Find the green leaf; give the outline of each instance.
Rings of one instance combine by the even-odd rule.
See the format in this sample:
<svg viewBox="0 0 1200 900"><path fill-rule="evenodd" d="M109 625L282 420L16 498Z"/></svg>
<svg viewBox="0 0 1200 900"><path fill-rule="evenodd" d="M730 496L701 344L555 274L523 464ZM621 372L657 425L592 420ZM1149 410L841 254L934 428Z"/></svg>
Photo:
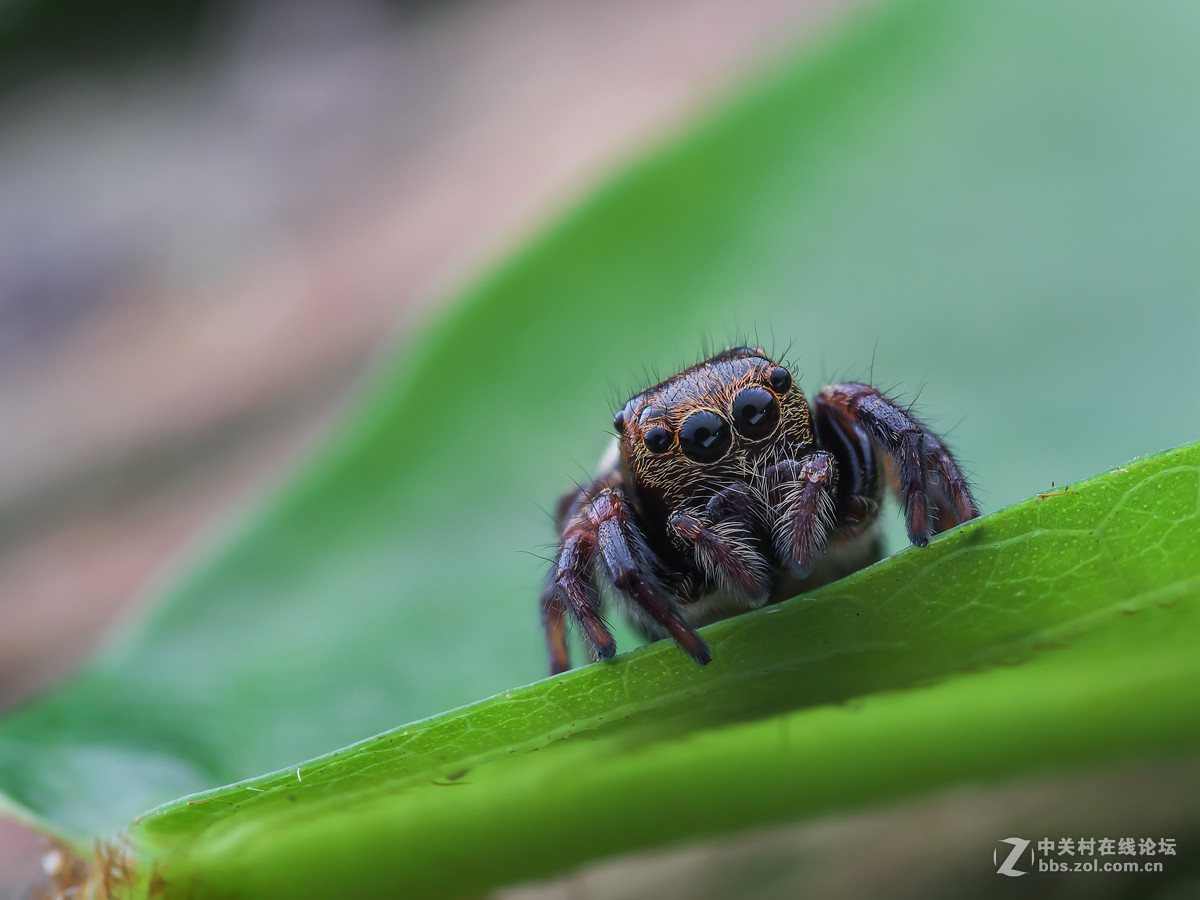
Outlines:
<svg viewBox="0 0 1200 900"><path fill-rule="evenodd" d="M674 144L617 179L473 291L392 369L378 376L362 409L328 449L274 499L156 597L142 617L66 687L0 722L0 789L13 813L69 836L103 834L174 797L281 769L369 735L539 678L545 667L535 605L545 550L553 535L546 509L570 479L585 477L606 441L611 409L642 384L647 365L663 374L698 355L698 344L748 338L789 355L811 394L825 379L865 377L912 398L950 430L990 509L1194 436L1200 418L1200 8L1192 4L938 0L894 4L861 21L815 54L799 55ZM1190 738L1165 720L1186 699L1165 668L1176 663L1190 605L1114 621L1077 646L1020 668L983 675L994 686L997 717L989 730L959 695L908 691L863 701L880 714L851 719L901 741L887 719L929 723L900 742L912 767L829 782L828 807L931 784L937 772L917 768L922 742L955 732L955 716L967 716L955 760L937 756L944 777L1000 771L999 753L1015 765L1141 747L1166 750ZM884 691L994 660L998 647L1023 656L1035 634L1084 622L1054 605L1011 611L943 602L939 622L910 594L885 603L864 652L829 658L830 681L818 685L784 671L703 700L721 722L681 744L700 751L725 733L750 743L781 693L769 685L795 684L797 707ZM1136 710L1145 736L1085 730L1056 740L1061 753L1037 756L996 732L1017 698L1078 688L1078 700L1124 712L1099 659L1147 690L1158 675L1166 697ZM1139 504L1111 557L1062 558L1030 536L996 549L995 568L974 575L999 589L1034 591L1042 579L1073 578L1080 596L1134 559L1170 576L1177 559L1139 534ZM561 681L565 693L639 665L662 672L631 690L749 675L761 650L737 637L806 608L803 603L722 626L714 669L696 672L664 646ZM572 780L573 743L555 744L557 785L535 806L512 801L513 817L556 813L574 829L601 782ZM674 839L702 831L710 793L734 790L724 776L686 785L669 780L632 809L657 799L676 812ZM698 728L697 703L676 702L630 733L645 741L647 755L622 756L633 772L664 736ZM439 786L419 794L430 815L461 823L459 805L485 792ZM800 643L849 639L857 626L831 601L812 606L836 632L814 629ZM548 752L516 754L497 797L537 774ZM767 821L786 801L770 799L763 780L734 822ZM889 566L923 566L970 535L987 542L983 524L921 553L908 552ZM863 761L866 744L830 739L812 752ZM1053 660L1081 653L1078 673L1061 683ZM1017 510L1074 510L1074 494ZM330 846L379 840L355 827ZM925 626L929 643L883 628ZM219 872L215 827L202 844ZM1161 656L1151 622L1168 622Z"/></svg>
<svg viewBox="0 0 1200 900"><path fill-rule="evenodd" d="M1067 491L1040 496L957 529L925 549L907 551L811 595L715 625L704 631L717 655L703 671L667 642L368 739L353 747L259 779L171 803L138 821L131 833L166 891L185 884L196 896L355 895L401 882L411 894L465 895L562 870L601 855L648 848L888 797L959 779L1200 746L1200 527L1200 443L1114 470Z"/></svg>

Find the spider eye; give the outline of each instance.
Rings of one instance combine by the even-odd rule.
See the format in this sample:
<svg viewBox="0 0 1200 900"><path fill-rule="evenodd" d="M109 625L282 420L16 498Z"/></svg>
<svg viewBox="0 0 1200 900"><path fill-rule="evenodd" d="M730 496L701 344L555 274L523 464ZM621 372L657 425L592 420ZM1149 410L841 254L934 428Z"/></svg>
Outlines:
<svg viewBox="0 0 1200 900"><path fill-rule="evenodd" d="M734 425L738 432L749 439L758 439L766 436L774 429L779 419L779 405L774 393L762 387L752 386L744 389L735 396L733 407Z"/></svg>
<svg viewBox="0 0 1200 900"><path fill-rule="evenodd" d="M775 366L770 370L769 377L769 381L771 386L777 394L783 394L790 390L792 383L792 378L789 372L784 368L780 366Z"/></svg>
<svg viewBox="0 0 1200 900"><path fill-rule="evenodd" d="M615 415L613 421L613 425L614 429L618 434L623 432L625 425L625 421L626 419L624 409Z"/></svg>
<svg viewBox="0 0 1200 900"><path fill-rule="evenodd" d="M731 443L731 432L728 424L714 412L707 410L700 410L691 414L679 428L679 443L684 455L695 462L706 463L715 461L725 454Z"/></svg>
<svg viewBox="0 0 1200 900"><path fill-rule="evenodd" d="M670 448L672 441L672 433L667 429L660 426L654 426L646 431L643 437L643 442L647 448L651 453L660 454L665 452Z"/></svg>

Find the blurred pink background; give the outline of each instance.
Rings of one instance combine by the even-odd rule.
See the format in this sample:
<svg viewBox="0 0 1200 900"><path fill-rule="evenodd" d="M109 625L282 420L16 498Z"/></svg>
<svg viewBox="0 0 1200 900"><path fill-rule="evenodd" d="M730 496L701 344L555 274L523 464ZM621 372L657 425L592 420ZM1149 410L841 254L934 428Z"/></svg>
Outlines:
<svg viewBox="0 0 1200 900"><path fill-rule="evenodd" d="M205 23L196 52L175 62L135 63L88 76L57 72L0 96L0 598L0 713L62 680L153 579L163 576L204 530L263 491L320 439L376 353L407 345L437 305L604 176L709 107L743 78L842 14L849 0L617 0L601 4L522 0L398 6L367 2L257 0ZM42 842L15 822L0 819L0 894L21 893L35 876Z"/></svg>

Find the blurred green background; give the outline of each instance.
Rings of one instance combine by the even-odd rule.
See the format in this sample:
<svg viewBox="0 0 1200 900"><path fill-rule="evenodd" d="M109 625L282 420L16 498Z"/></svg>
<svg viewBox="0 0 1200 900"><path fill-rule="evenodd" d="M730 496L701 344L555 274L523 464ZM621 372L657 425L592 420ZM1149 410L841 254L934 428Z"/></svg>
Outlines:
<svg viewBox="0 0 1200 900"><path fill-rule="evenodd" d="M950 442L975 478L985 512L1153 451L1195 440L1200 416L1200 204L1199 11L1185 4L919 1L874 6L819 48L787 55L753 86L614 179L455 302L447 313L375 370L362 405L300 476L159 590L145 612L80 678L0 722L0 782L11 797L69 829L113 828L158 801L287 765L370 734L541 677L544 666L535 597L553 537L548 511L563 485L586 476L607 440L611 412L651 374L666 375L710 347L749 340L787 357L808 393L837 378L869 379L918 409Z"/></svg>

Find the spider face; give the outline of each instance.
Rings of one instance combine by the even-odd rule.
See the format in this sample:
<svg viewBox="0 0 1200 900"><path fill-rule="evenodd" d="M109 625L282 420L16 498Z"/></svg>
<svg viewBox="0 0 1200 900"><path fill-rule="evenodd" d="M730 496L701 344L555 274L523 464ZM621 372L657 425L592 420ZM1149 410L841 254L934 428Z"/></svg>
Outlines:
<svg viewBox="0 0 1200 900"><path fill-rule="evenodd" d="M814 442L809 406L787 370L756 350L738 348L708 359L632 397L614 419L624 478L639 489L628 499L670 508L696 492L719 488L736 479L752 480L776 460Z"/></svg>
<svg viewBox="0 0 1200 900"><path fill-rule="evenodd" d="M566 492L559 506L560 545L541 600L552 673L567 669L566 620L578 625L595 660L612 656L616 645L603 620L601 587L605 585L648 639L671 637L703 665L711 653L694 628L743 609L755 607L844 575L881 557L877 523L884 482L884 457L891 461L892 489L903 502L910 540L923 547L931 535L979 514L964 477L944 443L916 420L867 384L845 383L824 388L810 405L789 371L758 348L739 347L722 352L634 395L613 419L617 445L590 486Z"/></svg>

